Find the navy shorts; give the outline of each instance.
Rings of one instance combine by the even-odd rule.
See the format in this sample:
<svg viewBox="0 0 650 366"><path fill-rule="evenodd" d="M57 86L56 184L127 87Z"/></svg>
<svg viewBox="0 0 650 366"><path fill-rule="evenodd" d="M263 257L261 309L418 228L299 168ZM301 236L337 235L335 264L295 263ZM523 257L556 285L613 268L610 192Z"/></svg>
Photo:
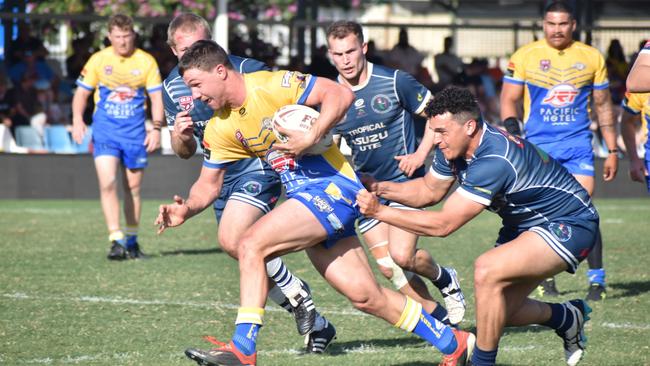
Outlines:
<svg viewBox="0 0 650 366"><path fill-rule="evenodd" d="M579 263L585 259L595 244L598 233L599 219L591 220L559 219L526 229L537 234L567 263L568 267L567 272L571 273L575 273ZM497 241L497 246L510 241L517 237L523 230L519 231L502 228Z"/></svg>
<svg viewBox="0 0 650 366"><path fill-rule="evenodd" d="M299 201L311 211L325 229L327 233L327 239L323 245L327 248L331 247L338 241L344 238L352 236L356 236L355 223L360 214L356 201L356 193L357 189L345 189L333 182L320 182L306 185L291 195L290 199L295 199Z"/></svg>
<svg viewBox="0 0 650 366"><path fill-rule="evenodd" d="M118 158L127 169L141 169L147 167L148 161L146 148L142 143L138 144L115 141L97 142L93 141L93 157L95 158L99 156L114 156Z"/></svg>
<svg viewBox="0 0 650 366"><path fill-rule="evenodd" d="M281 194L281 184L279 178L275 175L267 175L256 173L242 174L236 179L223 185L219 198L214 202L213 206L217 220L220 220L226 205L229 200L234 200L246 203L261 210L265 214L269 212L276 204Z"/></svg>

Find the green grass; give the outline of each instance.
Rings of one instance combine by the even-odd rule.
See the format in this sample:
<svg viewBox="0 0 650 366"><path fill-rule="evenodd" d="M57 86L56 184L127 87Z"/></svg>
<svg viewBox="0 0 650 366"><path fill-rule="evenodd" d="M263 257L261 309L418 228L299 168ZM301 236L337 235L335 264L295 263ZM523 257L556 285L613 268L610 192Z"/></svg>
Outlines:
<svg viewBox="0 0 650 366"><path fill-rule="evenodd" d="M231 334L238 301L238 275L236 263L219 250L215 241L216 227L211 209L180 227L156 238L152 223L159 202L145 201L140 240L145 251L154 256L151 260L114 263L104 259L109 246L98 201L0 201L0 364L161 365L192 365L182 354L186 346L210 347L200 336L207 334L226 340ZM650 205L648 200L600 200L596 202L601 214L605 248L605 262L608 273L608 297L604 302L592 304L594 311L588 326L589 347L583 365L650 365L650 270ZM303 339L297 335L293 320L274 306L269 307L259 341L259 365L425 365L439 362L440 354L418 339L375 318L361 314L321 279L301 252L284 257L291 269L311 284L320 311L338 327L338 338L326 356L300 355ZM442 264L457 267L469 304L463 328L474 329L472 267L474 258L491 247L499 227L498 216L486 212L455 234L445 239L422 239L419 244L429 250ZM560 338L544 327L509 328L501 341L498 362L504 365L563 365L563 354ZM585 263L574 277L564 273L556 279L564 300L585 296Z"/></svg>

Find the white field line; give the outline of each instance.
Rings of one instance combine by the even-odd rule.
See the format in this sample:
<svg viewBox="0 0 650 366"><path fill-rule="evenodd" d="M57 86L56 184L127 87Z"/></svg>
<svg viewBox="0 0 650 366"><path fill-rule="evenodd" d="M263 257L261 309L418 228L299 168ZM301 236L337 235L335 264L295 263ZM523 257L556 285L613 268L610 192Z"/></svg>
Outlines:
<svg viewBox="0 0 650 366"><path fill-rule="evenodd" d="M54 301L69 302L109 303L117 304L138 305L182 306L214 309L217 308L231 310L237 310L239 305L230 303L212 302L180 301L152 300L142 300L117 297L79 296L48 296L30 295L23 293L2 293L0 297L11 299L22 300ZM352 308L348 309L329 309L321 308L324 314L332 314L348 316L370 316ZM277 312L285 312L285 310L275 306L271 307L267 307L264 311Z"/></svg>
<svg viewBox="0 0 650 366"><path fill-rule="evenodd" d="M9 299L20 300L27 300L50 301L73 302L105 303L135 305L174 306L182 306L215 309L215 308L231 310L236 310L239 306L231 303L211 302L179 301L151 300L141 300L135 299L106 297L90 296L80 296L76 297L68 296L48 296L30 295L23 293L1 293L0 297ZM636 330L650 330L650 324L640 323L620 323L604 322L597 325L606 328ZM346 309L340 309L320 308L325 315L332 314L346 316L371 316L352 308ZM264 311L277 312L284 312L284 310L275 306L271 307L267 307Z"/></svg>
<svg viewBox="0 0 650 366"><path fill-rule="evenodd" d="M94 361L106 360L119 361L125 362L130 359L134 359L142 355L138 352L126 352L128 353L104 354L68 356L58 358L48 357L20 360L19 364L43 364L47 365L56 364L83 364ZM397 352L403 352L404 348L390 347L377 347L372 344L361 344L360 346L349 348L343 348L341 353L352 354L370 354L374 355L383 354L391 355ZM303 354L302 350L294 349L276 349L272 350L258 350L259 355L282 356L288 355L291 356L298 356ZM506 352L527 352L536 349L540 349L543 347L531 345L532 346L514 347L502 347L499 351ZM183 357L180 349L178 352L166 354L164 358L173 359ZM409 348L420 348L424 349L425 346L415 346ZM0 360L5 359L7 355L0 355ZM431 352L437 352L433 347Z"/></svg>

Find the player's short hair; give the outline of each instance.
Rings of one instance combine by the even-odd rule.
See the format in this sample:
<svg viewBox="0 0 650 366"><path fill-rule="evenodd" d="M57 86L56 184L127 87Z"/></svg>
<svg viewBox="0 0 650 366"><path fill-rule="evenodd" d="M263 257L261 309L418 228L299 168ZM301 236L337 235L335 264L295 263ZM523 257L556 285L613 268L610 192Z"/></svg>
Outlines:
<svg viewBox="0 0 650 366"><path fill-rule="evenodd" d="M551 12L564 13L569 13L570 19L574 19L573 13L574 9L570 4L565 1L561 0L556 0L550 2L544 9L543 16L546 17L547 13Z"/></svg>
<svg viewBox="0 0 650 366"><path fill-rule="evenodd" d="M133 20L130 16L123 14L118 13L118 14L113 15L109 18L108 23L108 31L111 32L115 28L122 30L134 31L134 24Z"/></svg>
<svg viewBox="0 0 650 366"><path fill-rule="evenodd" d="M210 26L206 20L202 17L193 13L181 13L172 20L169 25L167 31L167 42L170 47L175 47L173 35L179 30L190 33L201 31L205 32L206 38L212 38Z"/></svg>
<svg viewBox="0 0 650 366"><path fill-rule="evenodd" d="M179 73L182 77L186 70L193 69L197 69L203 71L210 71L220 64L224 65L227 69L233 69L233 67L229 60L228 55L224 49L215 42L211 40L199 40L189 47L179 61Z"/></svg>
<svg viewBox="0 0 650 366"><path fill-rule="evenodd" d="M346 37L351 34L355 34L357 38L362 44L364 41L363 31L360 24L352 21L345 20L342 20L331 23L326 30L326 39L329 39L331 37L337 39L341 39Z"/></svg>
<svg viewBox="0 0 650 366"><path fill-rule="evenodd" d="M428 118L444 114L448 112L453 115L453 119L459 122L464 122L470 119L475 119L480 127L482 125L481 112L477 101L473 94L467 89L453 86L442 90L434 95L433 99L429 102L425 108L425 112Z"/></svg>

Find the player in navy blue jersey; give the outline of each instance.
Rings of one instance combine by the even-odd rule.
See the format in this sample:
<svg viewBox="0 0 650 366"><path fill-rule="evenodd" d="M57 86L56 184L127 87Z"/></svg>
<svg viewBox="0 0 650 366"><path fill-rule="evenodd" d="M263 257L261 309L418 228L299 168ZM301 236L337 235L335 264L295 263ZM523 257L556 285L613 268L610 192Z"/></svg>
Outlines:
<svg viewBox="0 0 650 366"><path fill-rule="evenodd" d="M582 357L585 347L584 324L591 310L583 300L573 300L560 304L546 303L531 299L529 295L544 278L565 271L574 273L579 263L585 259L595 244L600 219L588 193L566 169L542 150L530 143L482 121L478 104L470 92L459 88L448 88L436 94L426 110L437 147L433 165L424 177L402 183L388 182L374 182L358 194L357 201L363 214L421 235L444 237L454 232L486 209L498 214L503 222L495 246L476 259L474 272L476 304L477 342L471 362L475 365L495 365L499 339L505 326L540 324L550 327L563 339L567 364L575 366ZM458 187L437 211L403 211L379 204L378 197L417 207L435 204L441 201L453 187L454 181L458 181Z"/></svg>
<svg viewBox="0 0 650 366"><path fill-rule="evenodd" d="M350 88L355 94L355 101L348 111L344 120L334 128L334 132L342 136L351 148L355 170L362 175L368 175L380 180L399 182L424 175L424 162L433 145L433 134L427 131L418 148L414 128L413 115L424 115L424 108L431 98L431 93L408 73L368 62L365 56L367 49L360 24L349 21L337 21L330 25L326 32L330 56L339 73L338 82ZM391 280L397 289L423 303L426 310L443 322L447 316L450 323L458 324L465 314L465 301L454 269L439 266L426 250L416 247L418 236L370 218L361 218L359 228L369 249L375 258L382 273ZM437 304L432 299L423 280L416 273L429 279L441 290L447 310ZM407 211L412 208L393 202L383 202Z"/></svg>
<svg viewBox="0 0 650 366"><path fill-rule="evenodd" d="M259 158L243 159L229 166L225 176L221 194L213 205L219 225L218 240L222 248L233 258L237 258L237 244L242 233L263 215L273 208L281 193L279 175ZM267 273L273 281L270 285L269 298L294 314L301 335L309 334L307 341L307 352L322 353L336 336L335 327L316 311L309 289L300 279L292 274L278 256L267 263ZM208 105L199 100L193 100L190 88L185 84L176 66L164 81L163 99L167 123L171 131L172 147L179 157L186 159L194 155L198 147L203 142L204 130L209 119L213 116L214 112ZM168 31L168 43L176 56L180 59L187 48L197 41L211 38L208 22L198 15L187 13L178 16L170 23ZM230 61L238 72L246 73L270 69L263 63L256 60L229 55Z"/></svg>

